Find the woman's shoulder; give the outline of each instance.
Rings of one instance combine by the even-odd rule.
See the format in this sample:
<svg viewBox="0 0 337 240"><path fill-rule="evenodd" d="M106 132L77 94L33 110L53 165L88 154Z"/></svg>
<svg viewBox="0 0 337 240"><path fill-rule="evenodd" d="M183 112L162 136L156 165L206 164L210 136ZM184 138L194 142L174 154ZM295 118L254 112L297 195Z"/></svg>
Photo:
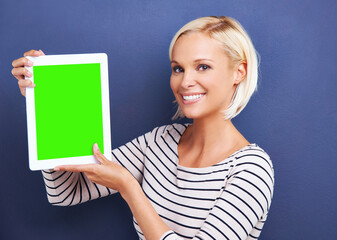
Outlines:
<svg viewBox="0 0 337 240"><path fill-rule="evenodd" d="M256 155L257 156L261 156L270 159L270 157L264 149L260 147L257 143L251 143L232 154L231 156L235 156L236 158L240 158L246 156L252 156Z"/></svg>
<svg viewBox="0 0 337 240"><path fill-rule="evenodd" d="M262 148L255 143L250 143L250 144L239 150L231 155L235 162L235 166L241 168L247 168L258 169L263 170L269 174L272 179L274 178L274 171L272 161L268 153Z"/></svg>
<svg viewBox="0 0 337 240"><path fill-rule="evenodd" d="M173 123L173 124L164 125L156 127L150 132L151 134L154 138L161 137L165 137L170 136L174 138L175 139L179 139L187 128L190 124L186 123L186 124L177 123Z"/></svg>
<svg viewBox="0 0 337 240"><path fill-rule="evenodd" d="M170 142L176 142L178 143L180 138L185 130L186 130L189 124L186 124L175 123L171 124L165 125L155 127L150 131L143 135L143 136L146 141L147 145L149 145L149 143L157 142L163 139Z"/></svg>
<svg viewBox="0 0 337 240"><path fill-rule="evenodd" d="M237 151L230 156L231 157L235 158L235 161L239 164L249 163L254 164L263 165L268 164L271 169L273 168L272 161L269 155L265 150L255 143L250 143L250 144Z"/></svg>

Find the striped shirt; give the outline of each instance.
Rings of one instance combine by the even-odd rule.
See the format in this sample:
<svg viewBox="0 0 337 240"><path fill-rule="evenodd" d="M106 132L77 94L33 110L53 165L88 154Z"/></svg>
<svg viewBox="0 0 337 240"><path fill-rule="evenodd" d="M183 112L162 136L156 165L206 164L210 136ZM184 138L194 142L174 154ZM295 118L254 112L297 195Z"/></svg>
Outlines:
<svg viewBox="0 0 337 240"><path fill-rule="evenodd" d="M161 238L163 240L196 239L257 239L261 231L268 214L273 193L274 179L273 167L268 154L255 144L249 144L222 161L209 167L195 168L180 166L178 160L177 148L179 140L188 125L174 124L155 128L151 131L112 151L112 158L131 172L134 177L139 181L145 194L159 215L171 230L165 233ZM51 203L57 205L73 205L97 198L109 195L117 191L93 183L82 173L44 171L43 172L48 198ZM145 239L143 233L134 218L134 225L140 239Z"/></svg>

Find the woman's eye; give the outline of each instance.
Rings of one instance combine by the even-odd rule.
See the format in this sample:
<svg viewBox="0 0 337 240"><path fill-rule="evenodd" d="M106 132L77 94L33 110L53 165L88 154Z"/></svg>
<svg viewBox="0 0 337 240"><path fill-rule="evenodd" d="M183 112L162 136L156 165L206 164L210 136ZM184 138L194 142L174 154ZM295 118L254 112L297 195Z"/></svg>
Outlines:
<svg viewBox="0 0 337 240"><path fill-rule="evenodd" d="M182 72L183 72L183 68L178 66L176 66L172 68L173 72L177 73Z"/></svg>
<svg viewBox="0 0 337 240"><path fill-rule="evenodd" d="M210 66L203 64L202 64L198 66L198 70L200 71L204 71L211 68L210 67Z"/></svg>

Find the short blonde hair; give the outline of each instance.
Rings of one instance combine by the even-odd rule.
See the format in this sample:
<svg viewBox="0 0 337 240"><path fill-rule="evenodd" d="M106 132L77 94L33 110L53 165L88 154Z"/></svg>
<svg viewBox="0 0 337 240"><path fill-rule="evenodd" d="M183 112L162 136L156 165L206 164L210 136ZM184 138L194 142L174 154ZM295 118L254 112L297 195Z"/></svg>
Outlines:
<svg viewBox="0 0 337 240"><path fill-rule="evenodd" d="M249 36L239 22L232 18L223 16L219 17L210 16L212 17L201 17L186 24L176 33L171 42L169 50L169 56L172 61L172 51L175 43L181 36L190 32L199 32L207 34L212 38L219 41L223 46L226 54L234 66L244 62L247 64L247 74L244 80L239 83L236 89L230 104L224 112L225 119L231 119L238 115L244 108L247 104L252 95L257 89L259 58L258 52L255 49ZM184 116L179 106L178 105L178 110L172 119L176 119Z"/></svg>

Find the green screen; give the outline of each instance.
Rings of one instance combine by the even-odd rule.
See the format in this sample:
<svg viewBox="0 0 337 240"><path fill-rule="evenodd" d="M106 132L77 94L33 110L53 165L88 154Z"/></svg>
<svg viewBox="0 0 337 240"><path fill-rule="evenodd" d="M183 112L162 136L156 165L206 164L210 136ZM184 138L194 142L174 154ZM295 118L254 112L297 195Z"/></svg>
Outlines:
<svg viewBox="0 0 337 240"><path fill-rule="evenodd" d="M35 98L36 132L37 144L37 156L38 160L83 156L92 155L92 146L96 141L104 154L103 139L103 132L102 109L101 86L100 63L93 64L79 64L59 65L37 66L33 66L34 82L37 86L34 88Z"/></svg>

